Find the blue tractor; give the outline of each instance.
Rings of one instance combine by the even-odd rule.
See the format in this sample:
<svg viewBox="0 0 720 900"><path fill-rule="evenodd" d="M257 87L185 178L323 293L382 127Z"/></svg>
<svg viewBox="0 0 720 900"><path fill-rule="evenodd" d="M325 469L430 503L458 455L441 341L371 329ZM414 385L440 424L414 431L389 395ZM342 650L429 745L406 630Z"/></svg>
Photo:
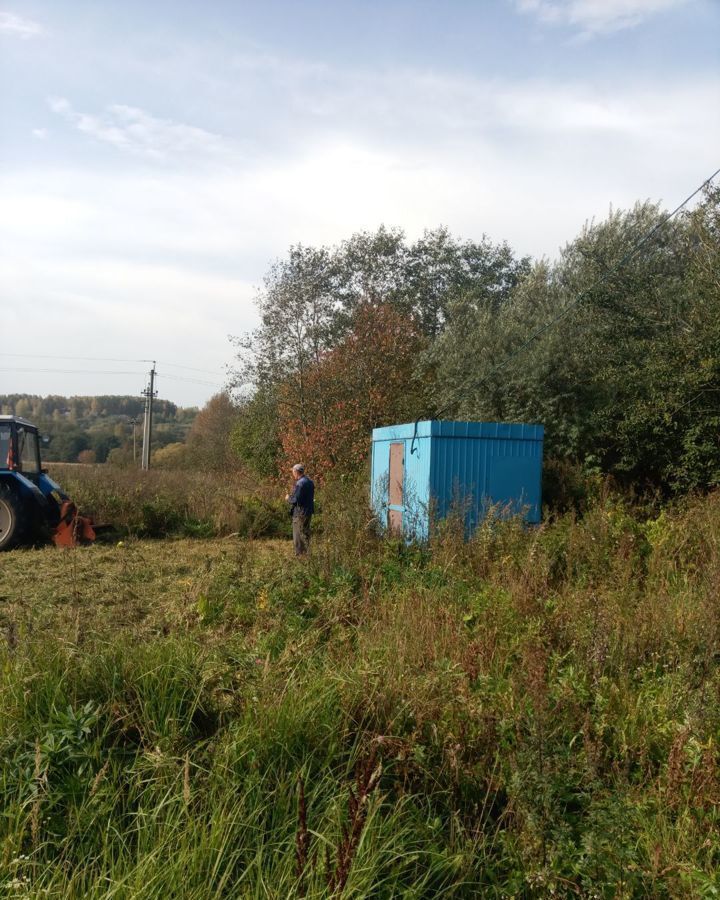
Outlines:
<svg viewBox="0 0 720 900"><path fill-rule="evenodd" d="M0 415L0 551L11 549L21 544L32 543L40 539L49 538L58 546L71 546L96 539L95 530L91 519L79 515L74 503L48 475L41 465L38 429L24 418Z"/></svg>

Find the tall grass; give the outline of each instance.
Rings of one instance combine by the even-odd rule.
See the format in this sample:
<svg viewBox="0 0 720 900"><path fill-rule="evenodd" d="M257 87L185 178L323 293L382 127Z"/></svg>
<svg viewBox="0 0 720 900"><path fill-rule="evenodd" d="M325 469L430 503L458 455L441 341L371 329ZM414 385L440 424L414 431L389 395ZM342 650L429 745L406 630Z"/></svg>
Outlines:
<svg viewBox="0 0 720 900"><path fill-rule="evenodd" d="M603 497L581 519L569 514L530 531L517 522L488 522L466 543L452 521L439 529L428 548L378 540L361 506L337 494L325 500L326 528L308 560L292 560L283 545L240 541L208 544L205 566L197 543L178 542L170 555L161 543L75 553L80 562L74 590L34 611L27 578L16 594L5 588L5 644L0 662L0 884L10 896L166 898L247 897L714 897L720 892L720 783L717 758L720 729L720 495L692 499L647 521L615 497ZM38 586L56 557L50 550L10 554L8 567L36 562ZM120 606L95 611L91 591L129 584ZM118 574L100 586L89 577L93 558ZM161 607L161 620L139 612Z"/></svg>
<svg viewBox="0 0 720 900"><path fill-rule="evenodd" d="M152 470L145 472L102 465L82 466L57 463L50 466L50 474L73 499L83 512L91 514L98 523L111 524L118 531L145 537L163 537L175 534L204 537L219 536L233 533L248 537L286 536L289 532L287 509L282 499L280 490L266 484L258 484L235 471L226 473L184 470Z"/></svg>

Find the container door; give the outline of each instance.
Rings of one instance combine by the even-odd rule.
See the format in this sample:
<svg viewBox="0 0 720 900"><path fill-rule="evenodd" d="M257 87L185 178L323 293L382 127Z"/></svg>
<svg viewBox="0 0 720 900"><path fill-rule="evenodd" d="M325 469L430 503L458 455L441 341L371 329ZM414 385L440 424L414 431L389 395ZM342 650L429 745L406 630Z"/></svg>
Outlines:
<svg viewBox="0 0 720 900"><path fill-rule="evenodd" d="M388 528L391 533L402 534L403 498L404 466L404 442L390 444L389 479L389 495Z"/></svg>

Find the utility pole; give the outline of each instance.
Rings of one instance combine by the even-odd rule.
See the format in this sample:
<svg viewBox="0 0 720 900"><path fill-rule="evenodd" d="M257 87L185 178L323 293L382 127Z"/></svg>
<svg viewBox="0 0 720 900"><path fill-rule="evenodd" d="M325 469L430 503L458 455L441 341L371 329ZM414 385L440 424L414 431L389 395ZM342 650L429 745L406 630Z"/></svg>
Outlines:
<svg viewBox="0 0 720 900"><path fill-rule="evenodd" d="M149 470L150 466L150 449L152 430L152 423L153 401L157 393L154 389L155 369L155 361L153 361L152 369L149 374L149 387L142 392L146 399L145 407L143 433L142 461L141 466L143 470Z"/></svg>

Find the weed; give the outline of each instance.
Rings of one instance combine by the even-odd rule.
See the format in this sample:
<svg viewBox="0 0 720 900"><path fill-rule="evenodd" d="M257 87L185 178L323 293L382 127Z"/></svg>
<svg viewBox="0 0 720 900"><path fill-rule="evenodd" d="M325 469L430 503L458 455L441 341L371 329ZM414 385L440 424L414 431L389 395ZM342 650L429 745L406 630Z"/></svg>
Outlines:
<svg viewBox="0 0 720 900"><path fill-rule="evenodd" d="M308 896L454 898L482 896L711 897L720 889L720 786L717 739L720 728L720 613L716 597L720 578L720 495L694 498L651 515L601 491L595 500L531 530L512 520L487 521L469 542L448 523L424 547L377 539L352 491L341 485L324 505L325 528L300 566L287 542L233 537L125 541L63 555L52 549L15 551L3 556L2 622L5 636L0 645L0 891L12 895L103 898ZM198 496L177 522L213 522ZM138 494L158 509L147 481Z"/></svg>
<svg viewBox="0 0 720 900"><path fill-rule="evenodd" d="M382 764L378 759L377 748L375 746L364 762L357 769L355 791L351 786L348 790L348 821L343 824L340 841L336 849L336 862L333 870L328 865L327 882L331 894L340 895L345 889L367 819L368 812L367 808L370 797L378 786L382 772Z"/></svg>

